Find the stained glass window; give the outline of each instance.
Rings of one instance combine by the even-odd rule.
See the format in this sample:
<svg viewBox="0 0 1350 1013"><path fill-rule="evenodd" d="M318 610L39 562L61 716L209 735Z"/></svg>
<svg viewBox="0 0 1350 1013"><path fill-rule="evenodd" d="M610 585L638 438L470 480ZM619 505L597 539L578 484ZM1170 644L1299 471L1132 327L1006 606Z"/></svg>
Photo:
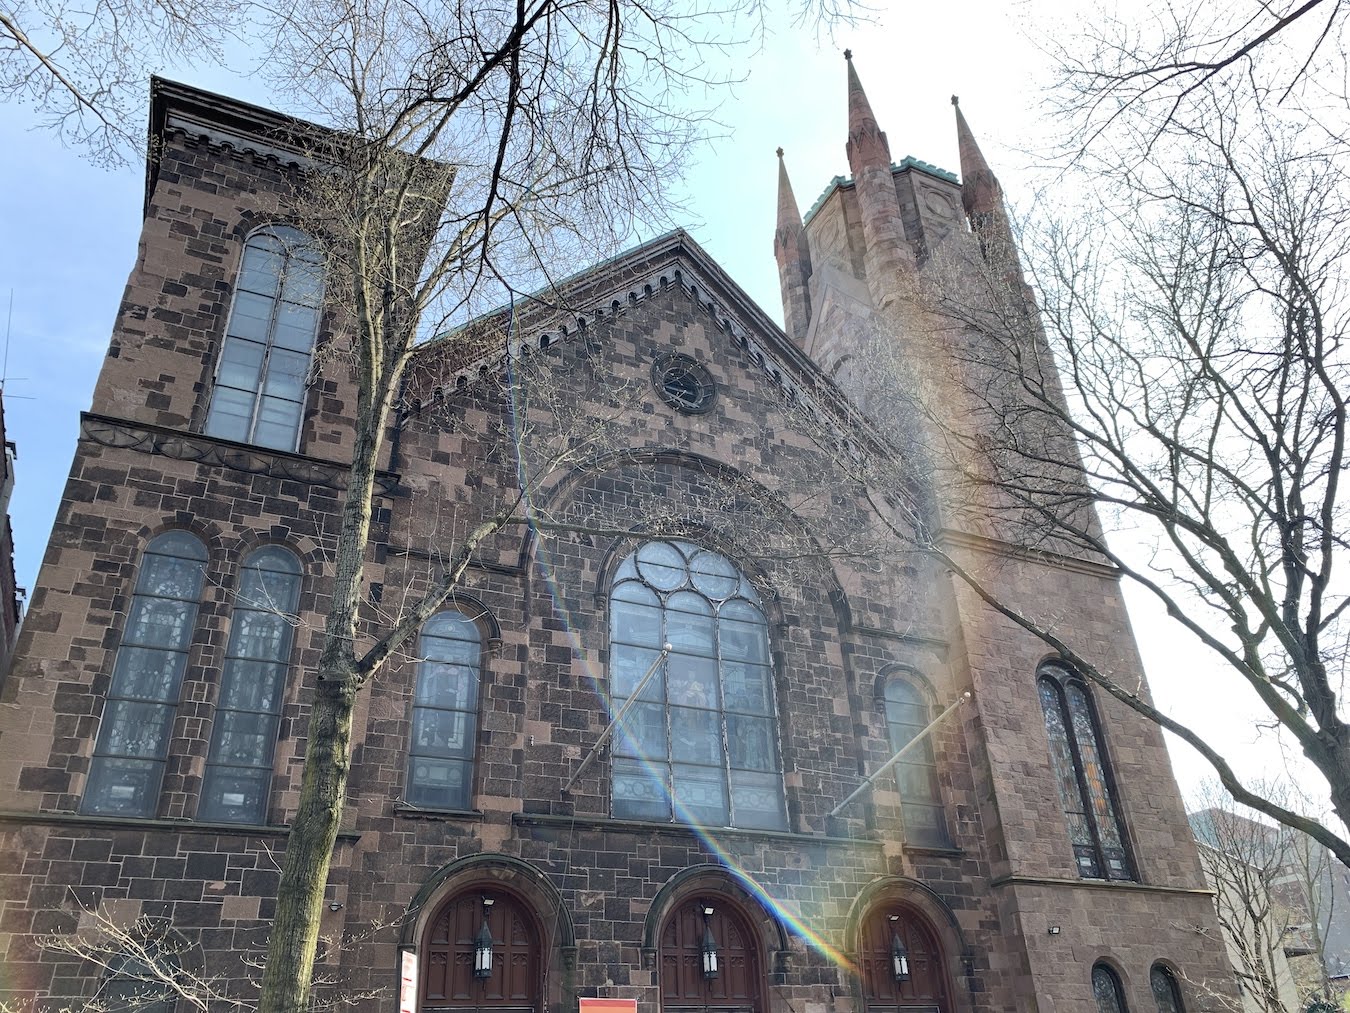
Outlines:
<svg viewBox="0 0 1350 1013"><path fill-rule="evenodd" d="M1120 817L1099 735L1095 712L1085 685L1073 671L1058 663L1047 663L1039 670L1038 687L1058 790L1080 875L1085 878L1129 880L1134 878L1125 846Z"/></svg>
<svg viewBox="0 0 1350 1013"><path fill-rule="evenodd" d="M626 558L616 572L611 592L610 693L616 714L657 659L663 643L671 643L672 651L626 714L615 738L612 765L612 810L617 818L665 820L764 829L787 828L766 620L757 593L735 565L720 554L683 541L651 541Z"/></svg>
<svg viewBox="0 0 1350 1013"><path fill-rule="evenodd" d="M413 712L406 800L415 805L432 808L467 809L471 805L481 653L481 639L477 625L464 614L452 611L437 614L424 623L419 642L420 661Z"/></svg>
<svg viewBox="0 0 1350 1013"><path fill-rule="evenodd" d="M318 326L324 285L322 257L309 237L291 227L273 226L252 236L245 247L226 335L217 368L211 404L205 427L207 434L292 452L297 446L311 355Z"/></svg>
<svg viewBox="0 0 1350 1013"><path fill-rule="evenodd" d="M1113 970L1104 964L1098 964L1093 967L1091 980L1094 997L1098 1013L1127 1013L1127 1007L1119 978Z"/></svg>
<svg viewBox="0 0 1350 1013"><path fill-rule="evenodd" d="M902 812L906 842L935 847L950 847L931 737L924 737L894 766L903 807ZM897 751L913 740L932 720L928 699L919 688L903 678L893 676L885 684L884 705L892 751Z"/></svg>
<svg viewBox="0 0 1350 1013"><path fill-rule="evenodd" d="M147 545L133 593L91 763L83 803L84 811L97 814L151 816L156 808L176 709L201 595L207 554L201 542L185 531L173 531L158 536Z"/></svg>
<svg viewBox="0 0 1350 1013"><path fill-rule="evenodd" d="M1158 1013L1184 1013L1178 981L1173 973L1165 965L1155 964L1150 973L1150 985Z"/></svg>
<svg viewBox="0 0 1350 1013"><path fill-rule="evenodd" d="M253 553L245 561L233 614L198 815L201 819L258 824L264 820L282 699L285 690L300 588L300 565L288 550L268 546Z"/></svg>

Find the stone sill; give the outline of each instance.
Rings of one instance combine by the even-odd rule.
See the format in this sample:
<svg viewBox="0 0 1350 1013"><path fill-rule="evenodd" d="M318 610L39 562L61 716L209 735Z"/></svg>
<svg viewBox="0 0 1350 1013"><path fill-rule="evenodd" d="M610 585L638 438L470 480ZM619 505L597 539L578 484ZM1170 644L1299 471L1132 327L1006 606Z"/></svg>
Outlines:
<svg viewBox="0 0 1350 1013"><path fill-rule="evenodd" d="M883 845L878 841L828 836L819 834L720 827L699 830L685 824L617 819L594 814L563 815L538 813L513 813L512 822L516 826L571 827L635 834L664 834L683 837L734 837L752 840L791 842L799 845L856 846L861 845L879 848Z"/></svg>
<svg viewBox="0 0 1350 1013"><path fill-rule="evenodd" d="M902 849L905 854L915 856L954 859L963 859L967 856L963 849L952 846L947 847L924 845L910 845L902 842Z"/></svg>
<svg viewBox="0 0 1350 1013"><path fill-rule="evenodd" d="M0 810L0 825L43 826L65 826L141 830L161 832L214 834L249 837L284 837L290 833L290 825L260 825L196 821L182 819L106 816L58 812L24 812ZM353 843L360 839L360 832L340 831L337 836L339 841Z"/></svg>
<svg viewBox="0 0 1350 1013"><path fill-rule="evenodd" d="M421 818L440 821L483 822L486 817L481 810L472 810L418 806L407 802L396 801L392 803L393 814L400 818Z"/></svg>
<svg viewBox="0 0 1350 1013"><path fill-rule="evenodd" d="M1164 886L1122 880L1066 879L1051 877L1025 876L1013 874L994 878L990 882L990 886L994 888L1012 885L1031 886L1042 886L1064 888L1084 888L1096 890L1119 891L1139 891L1151 893L1178 894L1211 897L1215 895L1213 889Z"/></svg>

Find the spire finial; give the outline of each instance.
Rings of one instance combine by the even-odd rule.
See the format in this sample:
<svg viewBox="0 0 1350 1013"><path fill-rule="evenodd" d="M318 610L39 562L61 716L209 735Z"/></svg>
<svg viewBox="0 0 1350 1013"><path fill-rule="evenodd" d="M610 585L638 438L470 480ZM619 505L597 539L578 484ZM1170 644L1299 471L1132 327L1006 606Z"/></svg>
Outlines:
<svg viewBox="0 0 1350 1013"><path fill-rule="evenodd" d="M784 155L784 150L781 146L776 149L776 153L777 157L781 160Z"/></svg>
<svg viewBox="0 0 1350 1013"><path fill-rule="evenodd" d="M953 106L959 106L959 97L956 95L951 95L951 102Z"/></svg>
<svg viewBox="0 0 1350 1013"><path fill-rule="evenodd" d="M851 61L852 57L852 53L851 49L844 49L844 56L847 61Z"/></svg>
<svg viewBox="0 0 1350 1013"><path fill-rule="evenodd" d="M960 108L953 95L956 117L957 134L962 180L962 200L968 215L985 214L1002 211L1002 191L997 179L988 165Z"/></svg>

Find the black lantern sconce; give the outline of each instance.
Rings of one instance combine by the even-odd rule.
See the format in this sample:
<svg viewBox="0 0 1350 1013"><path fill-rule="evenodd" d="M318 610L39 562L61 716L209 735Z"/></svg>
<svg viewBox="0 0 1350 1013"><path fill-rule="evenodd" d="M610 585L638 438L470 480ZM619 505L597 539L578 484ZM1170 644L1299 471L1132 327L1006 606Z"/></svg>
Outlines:
<svg viewBox="0 0 1350 1013"><path fill-rule="evenodd" d="M474 978L479 979L489 979L492 974L492 959L493 941L488 922L488 914L494 902L493 899L484 897L482 901L483 916L481 926L474 940Z"/></svg>
<svg viewBox="0 0 1350 1013"><path fill-rule="evenodd" d="M713 907L701 903L700 907L704 925L704 930L701 946L702 968L703 978L710 981L717 978L719 974L717 944L710 927L710 919L713 913Z"/></svg>
<svg viewBox="0 0 1350 1013"><path fill-rule="evenodd" d="M899 915L889 915L892 929L891 955L893 975L896 982L904 982L910 980L909 955L898 934L897 927Z"/></svg>

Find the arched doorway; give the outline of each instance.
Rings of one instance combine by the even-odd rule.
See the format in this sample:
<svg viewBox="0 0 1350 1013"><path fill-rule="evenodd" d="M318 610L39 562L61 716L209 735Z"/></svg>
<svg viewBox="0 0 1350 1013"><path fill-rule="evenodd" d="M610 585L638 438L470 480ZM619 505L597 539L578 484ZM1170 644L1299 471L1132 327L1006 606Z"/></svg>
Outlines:
<svg viewBox="0 0 1350 1013"><path fill-rule="evenodd" d="M471 887L448 900L431 919L422 944L421 965L420 1010L424 1013L445 1010L459 1011L490 1010L494 1013L537 1013L541 1008L541 959L540 934L533 914L519 898L496 887ZM475 946L485 918L492 941L491 975L487 977L475 977Z"/></svg>
<svg viewBox="0 0 1350 1013"><path fill-rule="evenodd" d="M891 903L875 907L863 922L859 950L859 968L867 1013L895 1013L901 1011L932 1013L952 1013L951 996L945 960L936 933L922 914L906 905ZM906 977L902 980L897 977L895 965L896 939L904 956Z"/></svg>
<svg viewBox="0 0 1350 1013"><path fill-rule="evenodd" d="M722 1013L766 1013L763 998L763 975L759 942L748 920L725 896L711 893L707 897L692 896L681 899L668 914L660 933L659 962L662 1013L693 1013L707 1009ZM705 932L711 935L717 954L717 975L709 978L704 971Z"/></svg>

